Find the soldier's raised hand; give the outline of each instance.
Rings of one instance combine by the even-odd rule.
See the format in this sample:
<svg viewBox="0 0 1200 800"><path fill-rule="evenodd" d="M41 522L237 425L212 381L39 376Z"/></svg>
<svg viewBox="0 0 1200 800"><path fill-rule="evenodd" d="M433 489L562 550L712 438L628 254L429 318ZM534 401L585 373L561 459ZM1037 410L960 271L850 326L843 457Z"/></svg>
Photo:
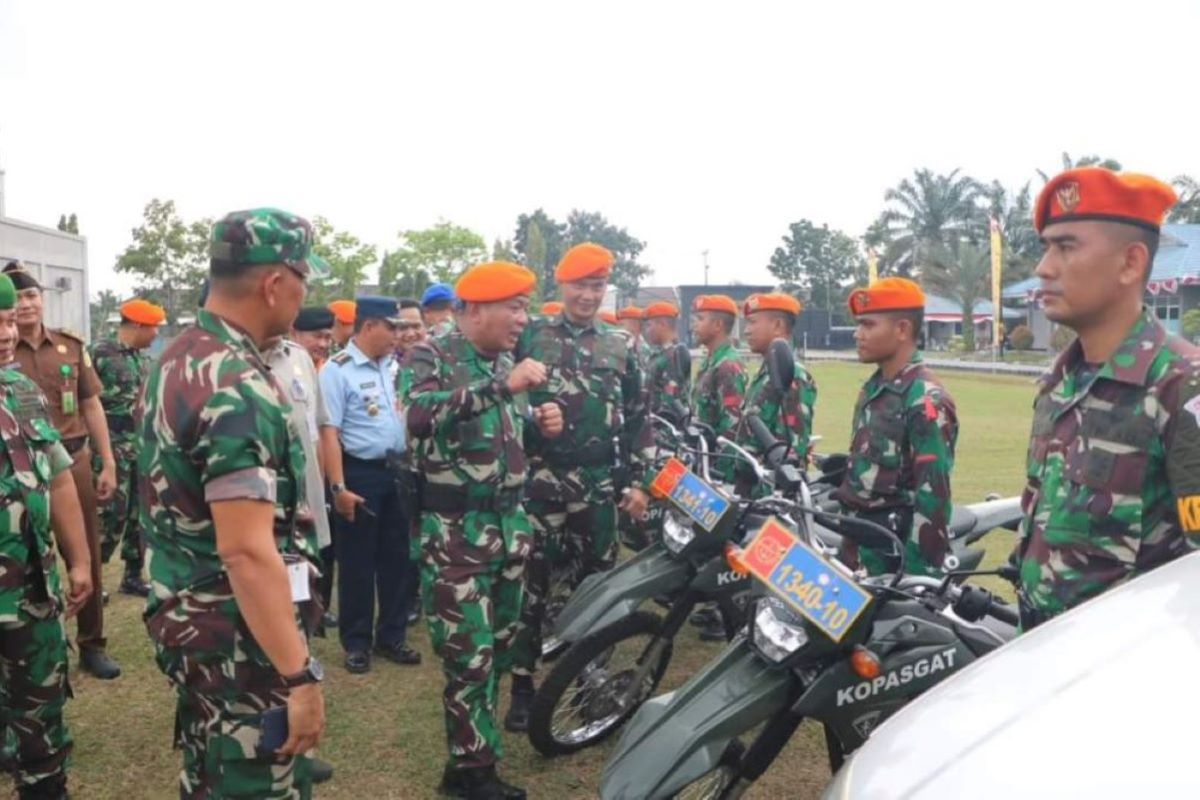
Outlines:
<svg viewBox="0 0 1200 800"><path fill-rule="evenodd" d="M564 421L561 407L556 402L548 402L532 409L534 421L543 435L549 438L555 437L561 434L564 428Z"/></svg>
<svg viewBox="0 0 1200 800"><path fill-rule="evenodd" d="M526 358L516 365L508 375L507 384L508 388L512 394L518 394L546 383L547 379L547 371L545 365L533 358Z"/></svg>

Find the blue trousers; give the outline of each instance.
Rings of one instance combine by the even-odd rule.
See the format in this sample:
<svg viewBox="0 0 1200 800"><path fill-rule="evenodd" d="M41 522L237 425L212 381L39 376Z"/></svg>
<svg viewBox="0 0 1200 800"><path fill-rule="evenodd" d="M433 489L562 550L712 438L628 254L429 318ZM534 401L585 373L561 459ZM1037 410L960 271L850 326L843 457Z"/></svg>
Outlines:
<svg viewBox="0 0 1200 800"><path fill-rule="evenodd" d="M346 457L344 461L345 482L348 490L364 498L368 513L358 506L353 523L336 513L332 514L339 532L334 541L338 565L338 625L341 644L347 652L369 652L373 645L390 646L404 644L411 587L417 579L417 571L409 552L410 526L397 491L394 476L382 462L368 462ZM378 616L374 613L378 598Z"/></svg>

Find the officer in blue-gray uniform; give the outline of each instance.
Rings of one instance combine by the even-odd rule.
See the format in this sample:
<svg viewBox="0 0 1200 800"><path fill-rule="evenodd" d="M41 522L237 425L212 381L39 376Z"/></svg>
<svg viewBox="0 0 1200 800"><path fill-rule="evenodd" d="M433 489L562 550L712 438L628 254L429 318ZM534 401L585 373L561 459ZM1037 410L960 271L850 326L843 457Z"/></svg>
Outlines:
<svg viewBox="0 0 1200 800"><path fill-rule="evenodd" d="M338 583L338 625L347 671L358 674L369 671L372 650L401 665L420 664L420 655L405 644L410 585L417 577L410 555L408 512L397 489L397 478L406 444L403 420L395 389L394 340L399 322L398 302L391 297L359 296L353 336L345 348L324 365L320 374L321 391L329 416L321 434L334 510L336 558L341 567ZM374 613L378 596L378 618Z"/></svg>

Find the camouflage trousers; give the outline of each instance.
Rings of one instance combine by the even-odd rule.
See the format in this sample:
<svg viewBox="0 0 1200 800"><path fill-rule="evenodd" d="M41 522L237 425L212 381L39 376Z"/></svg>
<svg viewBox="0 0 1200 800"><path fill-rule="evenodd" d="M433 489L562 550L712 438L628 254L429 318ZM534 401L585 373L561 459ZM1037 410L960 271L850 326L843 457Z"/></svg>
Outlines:
<svg viewBox="0 0 1200 800"><path fill-rule="evenodd" d="M443 699L450 765L462 768L492 766L503 756L497 706L499 677L512 666L512 648L521 611L525 567L532 545L532 531L527 516L519 510L506 514L475 512L457 515L423 512L421 520L421 562L422 596L433 649L441 659L446 682Z"/></svg>
<svg viewBox="0 0 1200 800"><path fill-rule="evenodd" d="M17 776L20 784L29 785L64 774L72 748L72 741L63 718L64 703L70 695L68 680L67 639L61 616L48 604L35 604L33 611L44 610L44 615L32 614L23 604L17 621L0 622L0 728L16 746Z"/></svg>
<svg viewBox="0 0 1200 800"><path fill-rule="evenodd" d="M140 568L143 562L141 537L138 525L136 455L130 443L114 442L113 448L116 465L116 488L113 496L106 502L98 503L98 513L101 529L101 556L106 564L120 545L122 562ZM100 469L99 455L93 455L93 468L97 475Z"/></svg>
<svg viewBox="0 0 1200 800"><path fill-rule="evenodd" d="M543 626L547 602L556 591L555 585L561 583L572 588L590 574L611 568L615 563L618 552L616 524L617 512L615 501L610 498L606 501L564 503L545 500L526 500L525 507L533 525L534 545L528 568L524 604L515 649L514 674L533 675L538 667L542 646Z"/></svg>

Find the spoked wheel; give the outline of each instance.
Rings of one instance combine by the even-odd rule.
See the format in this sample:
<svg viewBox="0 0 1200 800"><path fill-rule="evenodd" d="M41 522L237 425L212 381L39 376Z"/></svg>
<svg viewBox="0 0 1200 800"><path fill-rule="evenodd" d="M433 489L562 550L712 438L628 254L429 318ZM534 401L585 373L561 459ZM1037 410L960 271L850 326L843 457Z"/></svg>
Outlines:
<svg viewBox="0 0 1200 800"><path fill-rule="evenodd" d="M737 741L730 744L717 767L706 773L674 795L674 800L728 800L735 796L732 790L737 780L738 766L745 748Z"/></svg>
<svg viewBox="0 0 1200 800"><path fill-rule="evenodd" d="M647 650L656 639L661 623L659 617L647 612L636 613L579 640L558 660L537 691L530 710L529 737L532 744L543 755L552 756L572 753L602 741L627 720L652 694L662 677L671 658L672 642L665 641L639 686L630 693L631 685L648 655Z"/></svg>
<svg viewBox="0 0 1200 800"><path fill-rule="evenodd" d="M560 640L552 634L557 617L570 598L572 591L572 576L569 570L556 570L551 574L545 602L545 612L542 624L543 637L542 642L542 658L547 661L553 660L564 651L568 644Z"/></svg>

